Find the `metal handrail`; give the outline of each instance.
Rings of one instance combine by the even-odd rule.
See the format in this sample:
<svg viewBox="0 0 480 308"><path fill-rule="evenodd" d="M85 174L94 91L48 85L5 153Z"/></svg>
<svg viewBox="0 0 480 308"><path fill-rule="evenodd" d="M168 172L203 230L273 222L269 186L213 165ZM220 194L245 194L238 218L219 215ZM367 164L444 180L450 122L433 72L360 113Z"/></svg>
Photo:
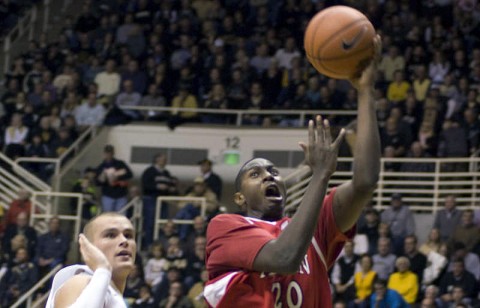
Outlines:
<svg viewBox="0 0 480 308"><path fill-rule="evenodd" d="M0 152L0 160L2 160L9 164L12 169L13 170L20 176L25 180L29 181L34 186L39 190L47 191L51 191L51 186L46 183L37 177L17 163L11 159L7 156Z"/></svg>
<svg viewBox="0 0 480 308"><path fill-rule="evenodd" d="M15 160L18 166L20 162L39 163L49 163L54 164L54 172L53 177L55 184L53 185L56 189L54 190L59 190L59 183L60 181L59 176L61 173L61 168L64 164L64 163L70 156L78 151L83 143L89 138L91 139L94 138L98 131L97 126L89 126L75 141L62 155L57 158L49 158L27 157L20 157Z"/></svg>
<svg viewBox="0 0 480 308"><path fill-rule="evenodd" d="M206 197L190 197L168 196L163 196L161 197L157 197L156 204L155 218L154 227L154 237L153 235L154 240L157 240L159 235L160 225L165 223L169 221L170 219L165 219L160 217L161 211L166 201L182 202L193 202L197 203L200 202L200 216L205 217L206 215ZM193 224L193 220L171 219L176 225L177 224Z"/></svg>
<svg viewBox="0 0 480 308"><path fill-rule="evenodd" d="M475 170L458 172L446 171L442 170L442 166L459 163L464 165L480 163L480 157L467 157L463 158L382 158L379 181L373 197L373 203L378 210L384 209L389 205L392 194L396 192L402 193L404 202L409 205L410 209L415 211L434 212L439 210L446 195L452 193L457 195L457 207L461 209L478 207L480 200L476 191L479 184L480 171ZM311 176L306 173L305 168L299 168L286 176L284 181L292 183L287 190L287 207L291 208L299 205ZM385 163L430 163L434 169L431 173L425 172L418 173L398 171L386 171ZM346 181L353 175L352 171L341 171L333 174L329 182L329 189ZM353 162L353 158L340 158L345 162Z"/></svg>
<svg viewBox="0 0 480 308"><path fill-rule="evenodd" d="M40 280L28 291L19 298L10 308L16 308L23 304L26 300L27 302L27 307L30 307L32 304L32 295L39 289L53 276L64 266L61 264L59 264L47 274Z"/></svg>
<svg viewBox="0 0 480 308"><path fill-rule="evenodd" d="M304 122L308 115L315 115L320 113L323 115L336 115L351 116L353 117L357 115L357 110L281 110L277 109L267 110L234 109L224 109L202 108L168 107L150 106L122 106L118 108L125 110L150 111L188 112L193 112L203 114L225 114L236 115L236 126L241 126L243 115L298 115L300 123Z"/></svg>

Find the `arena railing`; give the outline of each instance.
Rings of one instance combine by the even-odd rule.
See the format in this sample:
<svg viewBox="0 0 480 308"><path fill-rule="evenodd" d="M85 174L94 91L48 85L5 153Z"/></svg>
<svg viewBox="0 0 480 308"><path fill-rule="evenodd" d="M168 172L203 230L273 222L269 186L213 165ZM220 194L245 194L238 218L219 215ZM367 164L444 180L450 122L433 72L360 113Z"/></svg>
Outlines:
<svg viewBox="0 0 480 308"><path fill-rule="evenodd" d="M14 200L18 197L18 193L20 189L24 189L32 195L39 191L43 191L47 192L51 191L51 187L22 167L0 152L0 161L3 165L0 169L0 206L8 210L11 203ZM44 198L32 200L31 201L40 211L45 210L46 205L49 201L48 197ZM39 226L38 230L43 230L44 226Z"/></svg>
<svg viewBox="0 0 480 308"><path fill-rule="evenodd" d="M67 8L71 6L73 2L72 0L42 0L44 1L32 5L19 19L17 23L8 33L5 37L3 44L3 57L0 58L0 62L3 61L3 69L0 69L0 76L7 72L8 72L13 58L19 55L19 53L24 52L28 42L33 39L41 33L45 33L50 29L53 22L61 16L58 16L66 12ZM25 37L25 34L28 41L21 40Z"/></svg>
<svg viewBox="0 0 480 308"><path fill-rule="evenodd" d="M202 197L187 197L167 196L157 197L156 203L156 207L154 225L154 240L157 240L158 238L161 225L166 223L171 220L176 224L193 224L193 220L185 219L163 218L160 217L162 212L163 207L168 207L169 217L174 217L175 213L179 210L178 203L181 202L187 202L196 204L200 204L200 216L205 217L206 215L206 198Z"/></svg>
<svg viewBox="0 0 480 308"><path fill-rule="evenodd" d="M20 157L15 160L18 166L22 163L37 164L52 164L54 172L53 173L51 182L53 191L59 191L60 189L62 177L62 168L69 160L80 152L88 141L93 140L98 133L99 132L99 128L95 126L89 126L74 142L62 155L57 158L50 158L28 157Z"/></svg>
<svg viewBox="0 0 480 308"><path fill-rule="evenodd" d="M59 264L55 267L47 274L41 279L30 289L19 298L10 308L15 308L23 306L27 308L33 308L41 306L43 307L45 306L45 302L49 292L45 293L42 297L33 301L33 297L38 290L43 287L45 283L55 275L63 266L62 264Z"/></svg>
<svg viewBox="0 0 480 308"><path fill-rule="evenodd" d="M388 207L393 193L401 193L403 202L415 211L420 212L434 213L443 207L444 198L451 193L456 196L457 205L459 209L476 208L480 205L480 173L477 167L480 161L479 157L467 157L465 158L424 158L420 159L408 158L382 158L380 175L377 187L374 193L372 203L376 209L382 210ZM287 209L291 210L296 208L300 203L309 181L311 175L308 167L303 166L286 176L285 181L290 184L287 190L288 197ZM329 183L329 189L339 185L352 178L352 168L353 158L338 158L339 165L346 166L333 174ZM405 172L398 168L407 163L411 165L427 165L431 171L421 172Z"/></svg>
<svg viewBox="0 0 480 308"><path fill-rule="evenodd" d="M235 115L235 126L242 126L242 120L245 115L277 115L281 116L290 115L297 115L300 123L304 123L308 116L313 116L319 114L323 116L335 115L338 116L351 116L353 120L357 113L356 110L277 110L279 109L263 110L237 109L224 109L202 108L178 108L168 107L146 106L123 106L119 108L126 110L147 111L153 111L169 113L174 112L194 112L198 114L227 115Z"/></svg>

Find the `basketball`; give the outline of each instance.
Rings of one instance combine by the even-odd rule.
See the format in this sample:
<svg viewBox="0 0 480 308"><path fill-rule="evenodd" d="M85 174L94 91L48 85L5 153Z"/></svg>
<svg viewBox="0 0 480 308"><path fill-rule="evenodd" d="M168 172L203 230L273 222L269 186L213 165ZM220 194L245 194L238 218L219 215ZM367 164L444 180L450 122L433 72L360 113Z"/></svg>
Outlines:
<svg viewBox="0 0 480 308"><path fill-rule="evenodd" d="M348 79L357 74L364 64L370 60L374 53L373 39L376 35L374 27L365 15L353 8L345 6L332 6L317 13L309 22L305 31L304 38L304 46L307 58L317 71L329 77L339 79Z"/></svg>

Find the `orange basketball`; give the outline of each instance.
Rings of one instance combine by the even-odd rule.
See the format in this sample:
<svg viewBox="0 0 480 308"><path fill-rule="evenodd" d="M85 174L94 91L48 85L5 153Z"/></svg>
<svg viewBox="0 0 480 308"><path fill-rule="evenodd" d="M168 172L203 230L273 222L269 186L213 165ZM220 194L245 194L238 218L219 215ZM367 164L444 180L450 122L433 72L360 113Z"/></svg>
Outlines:
<svg viewBox="0 0 480 308"><path fill-rule="evenodd" d="M309 61L320 73L332 78L341 79L348 79L356 74L363 64L371 59L374 53L373 39L376 34L373 26L366 16L357 10L353 8L345 6L332 6L317 13L309 22L306 29L304 37L304 46L307 57Z"/></svg>

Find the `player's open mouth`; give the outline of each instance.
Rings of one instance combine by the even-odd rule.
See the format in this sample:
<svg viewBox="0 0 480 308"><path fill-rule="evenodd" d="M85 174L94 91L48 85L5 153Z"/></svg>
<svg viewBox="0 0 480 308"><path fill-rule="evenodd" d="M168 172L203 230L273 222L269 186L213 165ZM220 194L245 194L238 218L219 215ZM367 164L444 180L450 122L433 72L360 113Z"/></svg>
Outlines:
<svg viewBox="0 0 480 308"><path fill-rule="evenodd" d="M282 194L281 194L279 189L277 185L275 184L269 184L265 190L265 197L270 200L281 201L283 198Z"/></svg>
<svg viewBox="0 0 480 308"><path fill-rule="evenodd" d="M126 250L122 250L122 251L115 255L118 256L125 256L132 257L132 253Z"/></svg>

